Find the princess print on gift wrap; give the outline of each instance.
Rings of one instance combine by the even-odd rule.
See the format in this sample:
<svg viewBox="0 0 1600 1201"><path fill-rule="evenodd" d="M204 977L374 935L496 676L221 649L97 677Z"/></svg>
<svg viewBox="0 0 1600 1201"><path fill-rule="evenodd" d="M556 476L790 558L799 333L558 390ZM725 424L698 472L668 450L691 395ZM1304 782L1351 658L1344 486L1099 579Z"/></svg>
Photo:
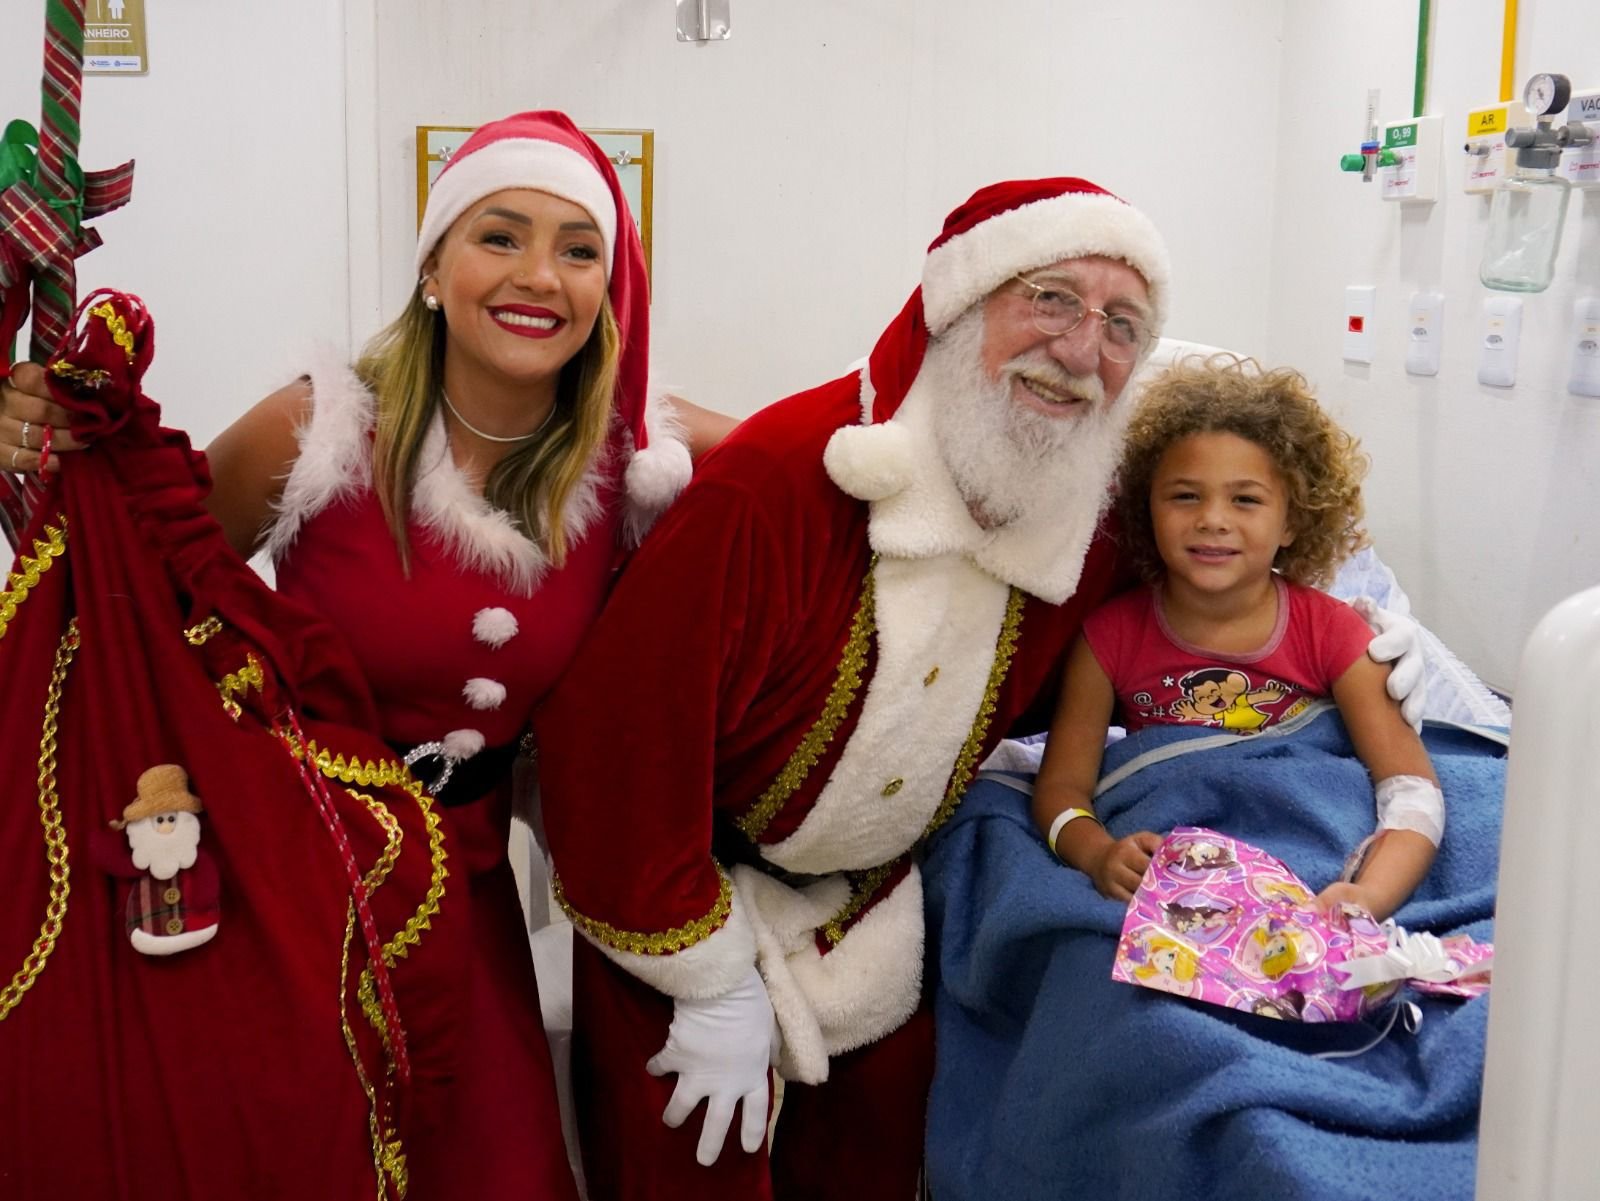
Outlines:
<svg viewBox="0 0 1600 1201"><path fill-rule="evenodd" d="M1249 978L1265 981L1278 981L1291 972L1305 971L1313 968L1323 960L1326 950L1325 943L1313 928L1273 915L1267 915L1260 919L1244 934L1234 952L1234 964Z"/></svg>
<svg viewBox="0 0 1600 1201"><path fill-rule="evenodd" d="M1199 964L1199 952L1156 927L1146 927L1124 942L1120 955L1125 970L1140 984L1178 995L1193 996Z"/></svg>
<svg viewBox="0 0 1600 1201"><path fill-rule="evenodd" d="M1260 900L1269 904L1283 904L1295 908L1314 909L1314 899L1311 893L1297 881L1270 874L1253 874L1247 882L1251 890Z"/></svg>
<svg viewBox="0 0 1600 1201"><path fill-rule="evenodd" d="M1262 945L1260 964L1263 973L1269 980L1277 980L1294 968L1298 959L1298 946L1292 931L1283 928L1269 932L1258 928L1252 936Z"/></svg>
<svg viewBox="0 0 1600 1201"><path fill-rule="evenodd" d="M1201 944L1212 944L1225 937L1237 920L1237 909L1234 904L1200 891L1191 891L1161 904L1162 915L1167 927Z"/></svg>
<svg viewBox="0 0 1600 1201"><path fill-rule="evenodd" d="M1206 837L1197 837L1172 844L1168 849L1167 865L1175 876L1196 880L1208 878L1215 873L1238 867L1237 857L1227 839L1214 835Z"/></svg>
<svg viewBox="0 0 1600 1201"><path fill-rule="evenodd" d="M1261 1016L1278 1020L1301 1021L1305 999L1302 993L1292 990L1277 997L1272 997L1259 993L1247 991L1239 994L1232 1001L1233 1007Z"/></svg>

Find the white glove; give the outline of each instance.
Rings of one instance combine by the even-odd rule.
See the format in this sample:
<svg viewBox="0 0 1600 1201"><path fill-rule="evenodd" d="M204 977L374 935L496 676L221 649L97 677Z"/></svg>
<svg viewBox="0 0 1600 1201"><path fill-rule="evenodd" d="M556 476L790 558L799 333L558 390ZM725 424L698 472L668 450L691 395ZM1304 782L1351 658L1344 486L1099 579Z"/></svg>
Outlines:
<svg viewBox="0 0 1600 1201"><path fill-rule="evenodd" d="M652 1076L678 1073L676 1086L662 1116L667 1127L680 1127L703 1098L709 1102L695 1157L702 1166L714 1165L723 1147L736 1105L743 1101L740 1142L745 1152L756 1153L766 1137L769 1070L777 1058L780 1036L766 988L758 970L752 965L744 979L729 992L710 999L676 999L666 1045L645 1065Z"/></svg>
<svg viewBox="0 0 1600 1201"><path fill-rule="evenodd" d="M1426 704L1426 682L1425 661L1420 624L1408 616L1378 607L1369 597L1359 597L1349 602L1377 634L1367 649L1369 657L1378 663L1393 663L1386 687L1390 696L1400 702L1403 718L1414 728L1420 731Z"/></svg>

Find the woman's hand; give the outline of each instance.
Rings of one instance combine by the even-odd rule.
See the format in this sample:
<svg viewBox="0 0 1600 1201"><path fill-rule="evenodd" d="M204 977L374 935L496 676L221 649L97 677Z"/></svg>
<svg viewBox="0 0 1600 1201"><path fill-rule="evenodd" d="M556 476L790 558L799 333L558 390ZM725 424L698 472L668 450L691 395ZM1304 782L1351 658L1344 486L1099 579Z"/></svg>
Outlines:
<svg viewBox="0 0 1600 1201"><path fill-rule="evenodd" d="M1108 843L1096 852L1090 864L1088 873L1098 891L1105 897L1122 902L1131 900L1154 854L1161 846L1162 836L1149 831L1141 831Z"/></svg>
<svg viewBox="0 0 1600 1201"><path fill-rule="evenodd" d="M0 469L16 472L35 472L39 470L46 427L50 429L50 460L44 465L47 472L59 471L58 454L83 449L69 431L70 417L66 410L52 402L46 384L44 371L38 364L22 363L16 366L10 378L0 384Z"/></svg>

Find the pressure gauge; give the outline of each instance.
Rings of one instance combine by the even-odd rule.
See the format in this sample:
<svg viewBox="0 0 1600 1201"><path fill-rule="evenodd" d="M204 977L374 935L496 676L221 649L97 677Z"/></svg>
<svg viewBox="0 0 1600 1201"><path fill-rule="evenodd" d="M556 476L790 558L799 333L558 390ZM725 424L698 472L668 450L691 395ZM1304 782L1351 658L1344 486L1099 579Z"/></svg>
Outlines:
<svg viewBox="0 0 1600 1201"><path fill-rule="evenodd" d="M1555 113L1565 109L1570 99L1571 90L1570 81L1565 75L1554 73L1540 73L1531 77L1525 89L1524 98L1525 106L1531 114L1537 117Z"/></svg>

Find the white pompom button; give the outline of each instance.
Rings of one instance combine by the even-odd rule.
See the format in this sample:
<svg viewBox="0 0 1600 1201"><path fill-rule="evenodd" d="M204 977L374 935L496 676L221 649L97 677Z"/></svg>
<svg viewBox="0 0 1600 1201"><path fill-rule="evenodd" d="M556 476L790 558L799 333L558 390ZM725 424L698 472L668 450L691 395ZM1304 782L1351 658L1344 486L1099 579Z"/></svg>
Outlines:
<svg viewBox="0 0 1600 1201"><path fill-rule="evenodd" d="M469 759L482 750L485 744L485 736L479 731L471 729L458 729L447 734L442 741L446 754L458 761Z"/></svg>
<svg viewBox="0 0 1600 1201"><path fill-rule="evenodd" d="M505 685L493 679L479 677L468 679L463 687L463 696L471 707L478 710L491 710L499 708L506 698L507 691Z"/></svg>
<svg viewBox="0 0 1600 1201"><path fill-rule="evenodd" d="M473 621L473 635L479 642L497 650L518 633L519 627L516 617L508 610L502 607L490 607L479 610L475 615Z"/></svg>

